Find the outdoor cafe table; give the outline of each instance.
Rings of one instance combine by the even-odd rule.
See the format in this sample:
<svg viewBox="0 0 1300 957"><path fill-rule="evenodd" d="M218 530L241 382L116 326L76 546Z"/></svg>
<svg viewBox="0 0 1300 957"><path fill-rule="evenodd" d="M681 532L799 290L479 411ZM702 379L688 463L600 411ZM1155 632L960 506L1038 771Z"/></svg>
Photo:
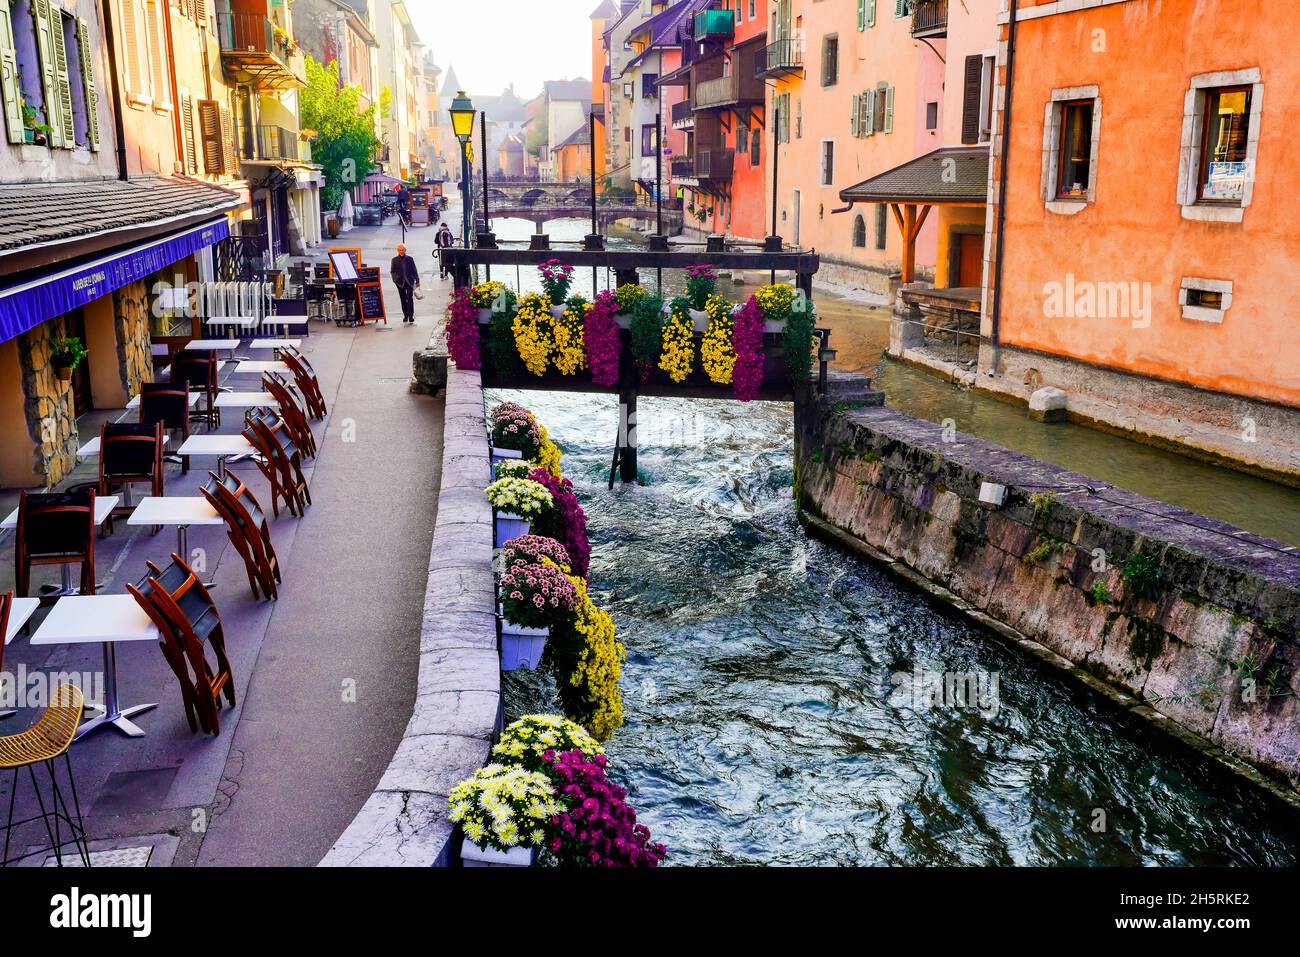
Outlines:
<svg viewBox="0 0 1300 957"><path fill-rule="evenodd" d="M11 601L8 624L4 638L4 644L8 645L25 625L40 604L40 600L35 598L15 597ZM11 717L16 712L12 710L0 711L0 719Z"/></svg>
<svg viewBox="0 0 1300 957"><path fill-rule="evenodd" d="M289 366L281 361L240 361L232 375L261 374L271 372L286 374L290 371Z"/></svg>
<svg viewBox="0 0 1300 957"><path fill-rule="evenodd" d="M76 451L76 456L79 458L97 457L100 453L100 437L97 435ZM171 439L170 435L165 434L163 440L164 448L170 444Z"/></svg>
<svg viewBox="0 0 1300 957"><path fill-rule="evenodd" d="M80 593L73 580L71 563L60 564L61 581L59 586L43 586L46 596L75 595ZM120 500L119 496L96 496L93 519L96 529L105 523L110 517ZM18 509L15 508L0 524L0 529L7 530L17 528Z"/></svg>
<svg viewBox="0 0 1300 957"><path fill-rule="evenodd" d="M30 641L32 645L77 644L100 643L103 650L105 679L104 713L83 723L75 734L76 741L104 727L112 726L130 737L143 737L144 731L128 719L158 706L154 703L121 708L118 699L115 646L117 642L156 641L160 639L160 632L131 595L94 595L61 598L52 608Z"/></svg>
<svg viewBox="0 0 1300 957"><path fill-rule="evenodd" d="M221 393L215 400L215 407L219 409L228 408L278 408L279 404L275 397L269 392L233 392Z"/></svg>
<svg viewBox="0 0 1300 957"><path fill-rule="evenodd" d="M188 396L189 406L192 410L200 402L203 397L203 392L190 392ZM131 410L136 410L140 408L141 402L141 395L136 395L126 404L126 409Z"/></svg>
<svg viewBox="0 0 1300 957"><path fill-rule="evenodd" d="M242 435L212 434L190 435L178 450L178 454L185 456L216 456L218 460L218 476L224 479L227 458L251 456L256 451L254 446Z"/></svg>
<svg viewBox="0 0 1300 957"><path fill-rule="evenodd" d="M218 352L222 350L230 350L232 359L234 359L233 351L238 347L240 339L195 339L186 344L185 350Z"/></svg>
<svg viewBox="0 0 1300 957"><path fill-rule="evenodd" d="M262 338L251 340L248 347L250 351L260 351L269 350L277 353L281 350L299 347L302 340L298 338Z"/></svg>
<svg viewBox="0 0 1300 957"><path fill-rule="evenodd" d="M224 520L203 496L147 497L143 499L127 520L130 526L152 526L173 525L177 526L177 553L188 562L188 528L192 525L217 526L224 525Z"/></svg>

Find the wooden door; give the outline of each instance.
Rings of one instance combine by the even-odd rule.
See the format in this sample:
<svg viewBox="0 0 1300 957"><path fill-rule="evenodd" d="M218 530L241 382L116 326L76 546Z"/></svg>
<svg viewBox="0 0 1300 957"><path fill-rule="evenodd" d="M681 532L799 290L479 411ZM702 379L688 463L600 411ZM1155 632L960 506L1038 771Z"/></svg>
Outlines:
<svg viewBox="0 0 1300 957"><path fill-rule="evenodd" d="M957 259L956 282L949 284L959 287L980 287L982 283L983 265L983 234L960 234L955 237L958 246Z"/></svg>

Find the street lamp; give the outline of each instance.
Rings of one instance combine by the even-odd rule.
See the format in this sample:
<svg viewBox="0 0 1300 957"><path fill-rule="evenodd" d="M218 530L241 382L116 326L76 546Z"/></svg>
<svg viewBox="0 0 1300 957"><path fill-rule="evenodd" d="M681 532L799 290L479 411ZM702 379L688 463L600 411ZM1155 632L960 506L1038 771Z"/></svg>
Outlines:
<svg viewBox="0 0 1300 957"><path fill-rule="evenodd" d="M470 201L470 193L471 185L468 153L475 120L476 112L468 95L462 90L457 93L449 108L454 133L461 144L462 179L461 183L463 207L462 212L462 235L464 247L468 249L470 245L470 219L472 212Z"/></svg>

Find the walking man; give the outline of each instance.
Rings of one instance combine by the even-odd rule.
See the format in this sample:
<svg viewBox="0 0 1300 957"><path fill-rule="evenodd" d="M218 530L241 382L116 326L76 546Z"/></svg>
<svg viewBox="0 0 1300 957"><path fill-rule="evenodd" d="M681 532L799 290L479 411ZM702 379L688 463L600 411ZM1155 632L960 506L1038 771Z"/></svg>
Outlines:
<svg viewBox="0 0 1300 957"><path fill-rule="evenodd" d="M406 254L406 246L400 243L396 248L397 255L393 258L390 267L393 280L397 287L402 307L404 324L414 324L414 302L415 290L421 285L418 269L414 259Z"/></svg>
<svg viewBox="0 0 1300 957"><path fill-rule="evenodd" d="M438 251L440 266L440 278L446 279L448 272L448 266L444 251L454 244L454 236L445 221L440 223L439 229L435 236L435 241Z"/></svg>

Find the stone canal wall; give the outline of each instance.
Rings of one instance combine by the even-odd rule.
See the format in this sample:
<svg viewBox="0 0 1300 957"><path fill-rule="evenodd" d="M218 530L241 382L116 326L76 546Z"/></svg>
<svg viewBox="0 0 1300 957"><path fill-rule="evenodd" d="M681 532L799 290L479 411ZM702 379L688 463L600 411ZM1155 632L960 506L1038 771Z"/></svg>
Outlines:
<svg viewBox="0 0 1300 957"><path fill-rule="evenodd" d="M796 494L810 530L874 558L1011 640L1294 801L1300 780L1300 550L935 425L885 409L838 403L801 402L797 413Z"/></svg>
<svg viewBox="0 0 1300 957"><path fill-rule="evenodd" d="M493 568L493 517L483 490L489 473L488 445L479 372L446 369L443 465L420 639L418 684L412 717L389 766L369 799L323 860L321 866L429 866L450 864L453 826L447 819L449 789L487 763L500 707L500 662L497 644Z"/></svg>

